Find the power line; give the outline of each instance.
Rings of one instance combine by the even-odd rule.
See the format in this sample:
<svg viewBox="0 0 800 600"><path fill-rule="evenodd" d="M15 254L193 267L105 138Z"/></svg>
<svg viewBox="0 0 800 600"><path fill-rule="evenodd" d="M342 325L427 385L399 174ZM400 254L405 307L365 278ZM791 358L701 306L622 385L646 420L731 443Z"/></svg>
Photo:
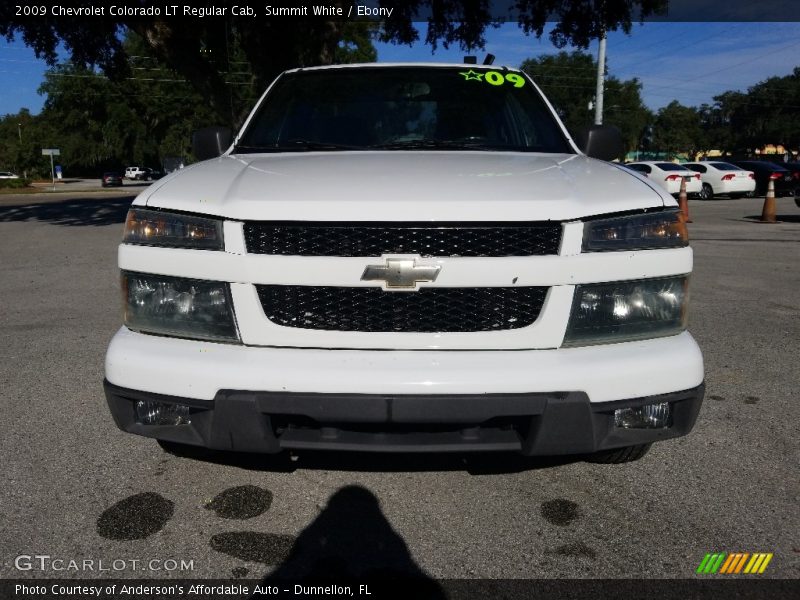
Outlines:
<svg viewBox="0 0 800 600"><path fill-rule="evenodd" d="M707 36L683 46L681 46L681 50L695 46L701 43L704 43L713 38L718 37L731 30L733 27L729 27L717 33ZM648 59L647 62L648 66L652 64L666 60L683 60L683 59L668 55L664 55L653 59ZM636 61L632 63L629 63L628 67L625 66L625 61L623 60L621 68L623 69L628 68L632 65L638 66L642 61ZM620 69L620 64L615 67Z"/></svg>
<svg viewBox="0 0 800 600"><path fill-rule="evenodd" d="M731 69L775 54L775 53L800 45L800 42L795 42L769 52L734 64L687 79L686 82L693 81L704 77Z"/></svg>
<svg viewBox="0 0 800 600"><path fill-rule="evenodd" d="M647 49L668 43L674 43L674 39L688 35L689 32L685 30L677 34L674 34L651 43L647 43ZM629 44L636 40L635 36L631 34L627 34L627 37L620 42L614 44L615 50L626 44Z"/></svg>

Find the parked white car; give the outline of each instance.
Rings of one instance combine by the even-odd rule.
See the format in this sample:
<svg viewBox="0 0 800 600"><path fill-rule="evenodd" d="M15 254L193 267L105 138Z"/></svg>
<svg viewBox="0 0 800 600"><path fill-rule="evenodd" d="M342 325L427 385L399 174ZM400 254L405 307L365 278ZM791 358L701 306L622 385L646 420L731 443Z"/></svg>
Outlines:
<svg viewBox="0 0 800 600"><path fill-rule="evenodd" d="M635 170L664 187L668 192L674 196L679 195L682 178L686 181L686 190L687 194L699 194L702 188L702 183L699 174L688 169L683 165L675 163L663 161L641 161L626 164L625 166L631 169Z"/></svg>
<svg viewBox="0 0 800 600"><path fill-rule="evenodd" d="M0 179L19 179L19 176L11 172L4 172L0 171Z"/></svg>
<svg viewBox="0 0 800 600"><path fill-rule="evenodd" d="M138 179L144 172L142 168L137 166L130 166L125 169L125 173L124 175L126 179L133 180Z"/></svg>
<svg viewBox="0 0 800 600"><path fill-rule="evenodd" d="M265 454L300 449L392 452L516 451L525 455L579 454L605 463L639 459L653 442L687 434L695 422L704 394L702 354L686 327L689 276L694 258L676 201L663 188L607 161L623 151L618 129L597 127L572 139L533 81L519 69L471 65L367 64L296 69L282 74L266 91L236 137L214 126L193 135L194 155L201 160L152 184L132 202L118 254L123 289L124 323L107 348L105 391L110 411L121 430L171 443Z"/></svg>
<svg viewBox="0 0 800 600"><path fill-rule="evenodd" d="M683 164L686 168L699 174L703 185L698 197L705 200L710 200L716 195L728 195L732 198L743 196L754 191L756 186L756 181L754 173L732 164L718 161L702 161L704 162L687 163Z"/></svg>
<svg viewBox="0 0 800 600"><path fill-rule="evenodd" d="M151 170L147 168L136 166L128 166L125 171L125 177L130 180L140 180L149 181L151 178Z"/></svg>

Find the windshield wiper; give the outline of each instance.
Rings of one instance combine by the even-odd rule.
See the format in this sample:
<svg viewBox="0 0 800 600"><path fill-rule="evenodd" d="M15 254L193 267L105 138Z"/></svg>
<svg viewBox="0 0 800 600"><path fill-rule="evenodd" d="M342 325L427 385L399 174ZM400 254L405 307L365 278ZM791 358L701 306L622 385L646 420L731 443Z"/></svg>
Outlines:
<svg viewBox="0 0 800 600"><path fill-rule="evenodd" d="M297 139L292 139L281 144L257 146L247 145L236 145L234 149L234 153L277 152L297 152L323 150L361 150L365 147L352 145Z"/></svg>
<svg viewBox="0 0 800 600"><path fill-rule="evenodd" d="M364 146L328 142L324 142L301 139L291 139L279 147L283 149L316 150L362 150Z"/></svg>
<svg viewBox="0 0 800 600"><path fill-rule="evenodd" d="M383 149L392 150L397 149L401 150L406 149L416 150L419 149L436 150L440 149L457 150L505 150L510 148L488 144L478 140L448 140L426 139L419 139L415 140L398 140L370 146L371 149Z"/></svg>
<svg viewBox="0 0 800 600"><path fill-rule="evenodd" d="M232 153L235 154L257 152L267 152L271 151L273 147L269 146L260 146L248 145L236 144L233 149Z"/></svg>
<svg viewBox="0 0 800 600"><path fill-rule="evenodd" d="M294 139L278 145L260 146L236 144L233 153L260 153L283 152L294 152L336 150L474 150L497 151L525 151L530 149L508 146L503 146L488 144L479 140L444 140L430 139L398 140L367 146L362 146L298 139Z"/></svg>

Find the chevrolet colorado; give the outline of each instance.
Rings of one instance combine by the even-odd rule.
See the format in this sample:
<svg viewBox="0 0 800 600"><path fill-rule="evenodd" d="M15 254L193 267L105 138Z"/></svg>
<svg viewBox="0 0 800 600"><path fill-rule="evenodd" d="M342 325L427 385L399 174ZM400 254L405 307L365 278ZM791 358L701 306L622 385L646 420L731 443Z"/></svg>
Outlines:
<svg viewBox="0 0 800 600"><path fill-rule="evenodd" d="M282 74L271 84L235 137L220 128L203 129L195 138L196 155L208 158L171 174L142 191L130 209L118 253L125 321L107 351L105 390L110 411L120 429L166 442L251 452L309 449L398 452L513 451L528 455L579 454L600 462L624 462L640 458L653 442L688 434L696 419L705 389L702 354L686 327L689 277L693 261L685 224L671 195L642 177L607 161L618 151L618 132L598 126L573 140L533 80L517 69L479 65L370 64L296 69Z"/></svg>

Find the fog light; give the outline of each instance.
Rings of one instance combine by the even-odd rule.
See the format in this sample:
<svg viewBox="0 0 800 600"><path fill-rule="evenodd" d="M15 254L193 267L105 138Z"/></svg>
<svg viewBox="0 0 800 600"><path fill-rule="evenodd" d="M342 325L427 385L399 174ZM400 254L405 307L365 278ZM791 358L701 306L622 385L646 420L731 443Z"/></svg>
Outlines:
<svg viewBox="0 0 800 600"><path fill-rule="evenodd" d="M665 428L671 426L671 408L669 402L661 402L663 403L651 404L640 407L619 409L615 410L614 417L614 421L615 427L630 429L648 429Z"/></svg>
<svg viewBox="0 0 800 600"><path fill-rule="evenodd" d="M190 407L182 404L170 404L151 401L137 401L135 406L137 423L145 425L179 425L191 423L190 414Z"/></svg>

